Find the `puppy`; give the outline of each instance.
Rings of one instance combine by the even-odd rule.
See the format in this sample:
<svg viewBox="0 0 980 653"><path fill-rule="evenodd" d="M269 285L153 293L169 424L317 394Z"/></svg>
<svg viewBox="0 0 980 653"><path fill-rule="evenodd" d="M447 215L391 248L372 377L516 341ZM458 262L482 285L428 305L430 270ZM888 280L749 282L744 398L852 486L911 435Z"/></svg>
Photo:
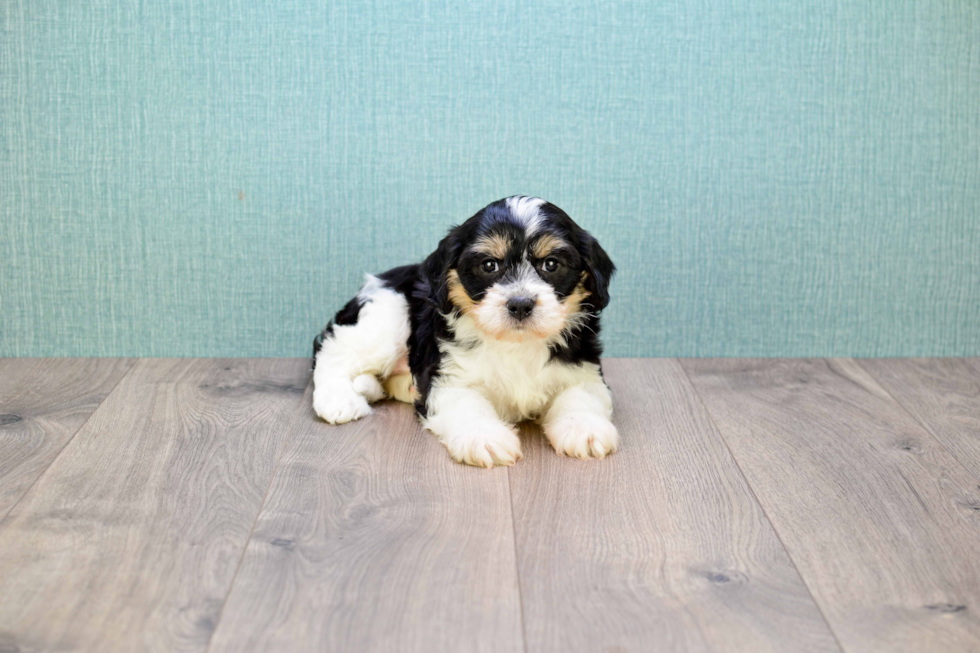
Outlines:
<svg viewBox="0 0 980 653"><path fill-rule="evenodd" d="M583 458L601 458L617 449L618 433L611 421L612 400L600 370L599 313L609 302L608 285L616 268L598 242L558 207L535 197L514 196L490 204L450 232L423 263L395 268L375 276L369 275L357 296L348 302L314 340L314 411L325 421L338 425L370 414L369 404L386 396L414 404L425 428L436 435L456 461L478 466L511 465L523 457L514 424L525 419L537 419L551 444L559 454Z"/></svg>

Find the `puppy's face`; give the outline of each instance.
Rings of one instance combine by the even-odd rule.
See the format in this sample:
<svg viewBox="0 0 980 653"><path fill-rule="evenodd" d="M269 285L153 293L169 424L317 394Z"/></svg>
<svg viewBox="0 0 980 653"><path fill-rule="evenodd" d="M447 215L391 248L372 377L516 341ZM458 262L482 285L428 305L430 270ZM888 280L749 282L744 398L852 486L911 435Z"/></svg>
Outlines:
<svg viewBox="0 0 980 653"><path fill-rule="evenodd" d="M597 242L557 207L537 198L513 197L491 204L451 232L443 244L455 248L445 268L444 286L448 301L461 313L471 317L478 328L490 337L503 340L522 341L530 338L553 339L578 325L588 313L602 310L608 299L606 287L615 267Z"/></svg>

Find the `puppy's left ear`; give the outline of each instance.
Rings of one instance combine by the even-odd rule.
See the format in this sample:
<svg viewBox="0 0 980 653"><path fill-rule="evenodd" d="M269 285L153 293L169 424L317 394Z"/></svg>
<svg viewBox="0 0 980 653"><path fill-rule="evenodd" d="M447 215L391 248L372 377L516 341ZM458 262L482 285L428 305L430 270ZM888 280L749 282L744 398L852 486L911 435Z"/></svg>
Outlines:
<svg viewBox="0 0 980 653"><path fill-rule="evenodd" d="M426 258L422 265L422 275L425 283L425 296L419 297L432 303L445 313L452 309L448 297L447 272L456 265L462 248L461 225L452 228L440 242L436 250Z"/></svg>
<svg viewBox="0 0 980 653"><path fill-rule="evenodd" d="M592 304L596 310L600 311L606 307L609 301L608 286L616 269L614 264L595 238L585 232L582 242L583 246L585 267L588 277L584 283L585 288L591 295L586 301Z"/></svg>

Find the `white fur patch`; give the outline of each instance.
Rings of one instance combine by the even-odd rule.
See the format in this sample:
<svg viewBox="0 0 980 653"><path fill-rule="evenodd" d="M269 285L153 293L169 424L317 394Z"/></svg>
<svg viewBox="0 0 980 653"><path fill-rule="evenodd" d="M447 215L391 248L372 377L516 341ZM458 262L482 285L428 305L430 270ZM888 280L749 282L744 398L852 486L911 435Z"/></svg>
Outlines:
<svg viewBox="0 0 980 653"><path fill-rule="evenodd" d="M342 423L357 419L372 412L368 404L383 397L383 391L378 379L390 376L398 364L407 354L407 343L410 331L408 304L403 295L382 285L380 280L367 274L365 283L358 295L363 302L356 325L334 325L332 335L325 339L317 355L313 379L314 383L313 406L316 414L329 423Z"/></svg>
<svg viewBox="0 0 980 653"><path fill-rule="evenodd" d="M523 196L514 196L506 199L507 206L514 218L520 222L524 227L526 236L532 235L537 229L541 221L541 217L539 209L545 202L542 198Z"/></svg>
<svg viewBox="0 0 980 653"><path fill-rule="evenodd" d="M582 383L601 381L598 365L593 364L569 365L551 361L549 341L532 337L522 341L495 339L479 328L471 317L464 315L457 317L449 316L449 325L456 337L456 342L440 342L440 349L444 355L442 366L430 394L439 388L452 386L473 388L488 399L501 419L509 423L540 416L550 401L566 388Z"/></svg>

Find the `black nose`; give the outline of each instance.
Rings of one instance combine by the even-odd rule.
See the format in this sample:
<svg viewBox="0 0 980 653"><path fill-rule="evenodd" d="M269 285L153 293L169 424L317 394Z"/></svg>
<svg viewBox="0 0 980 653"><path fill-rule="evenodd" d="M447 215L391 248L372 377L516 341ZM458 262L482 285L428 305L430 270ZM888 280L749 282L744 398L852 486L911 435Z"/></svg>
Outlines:
<svg viewBox="0 0 980 653"><path fill-rule="evenodd" d="M511 316L519 320L524 320L530 315L535 305L535 300L527 297L512 297L507 302L507 308Z"/></svg>

